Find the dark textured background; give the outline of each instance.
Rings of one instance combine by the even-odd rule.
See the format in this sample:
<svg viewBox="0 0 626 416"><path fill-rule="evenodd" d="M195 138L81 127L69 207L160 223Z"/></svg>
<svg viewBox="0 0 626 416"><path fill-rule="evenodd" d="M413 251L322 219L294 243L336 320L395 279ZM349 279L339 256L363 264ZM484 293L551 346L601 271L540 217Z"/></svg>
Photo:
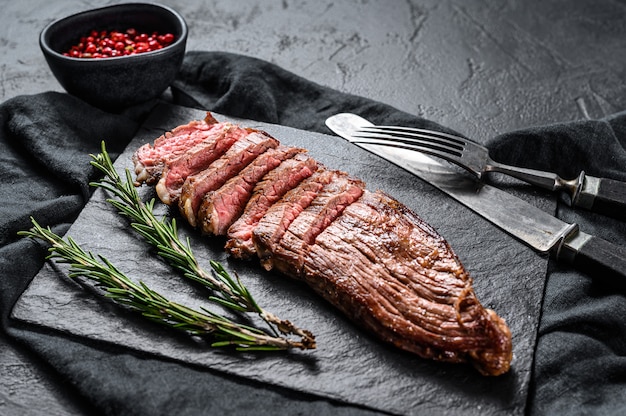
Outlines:
<svg viewBox="0 0 626 416"><path fill-rule="evenodd" d="M528 126L607 115L626 108L626 56L623 52L626 32L626 6L620 1L532 1L514 0L506 2L468 1L298 1L164 1L185 15L190 27L189 50L223 50L251 55L273 62L306 78L339 90L369 97L443 124L483 141L496 134ZM52 19L107 3L98 1L36 1L4 2L0 16L0 97L3 101L17 95L60 89L48 70L37 45L38 31ZM8 341L0 338L0 414L81 414L78 398L65 394L62 382L48 375L46 365L35 361Z"/></svg>

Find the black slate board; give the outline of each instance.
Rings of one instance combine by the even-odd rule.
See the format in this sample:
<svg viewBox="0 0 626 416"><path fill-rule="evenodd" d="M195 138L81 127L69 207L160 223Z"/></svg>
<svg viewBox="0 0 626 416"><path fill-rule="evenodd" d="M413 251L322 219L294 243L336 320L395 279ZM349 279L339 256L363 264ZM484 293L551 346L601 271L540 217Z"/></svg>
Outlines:
<svg viewBox="0 0 626 416"><path fill-rule="evenodd" d="M247 120L232 119L215 114L219 120L231 120L246 126L264 129L286 144L305 147L318 160L330 167L342 169L366 181L370 189L382 189L410 207L447 239L473 277L475 290L483 305L494 309L507 321L513 334L514 358L511 371L502 377L483 377L469 366L435 363L397 350L381 343L345 318L303 284L274 273L263 272L256 262L233 261L224 254L222 239L204 237L182 225L181 234L190 236L195 252L208 269L208 259L220 260L226 267L237 272L262 306L278 315L314 332L318 342L318 349L304 352L241 354L206 348L202 342L161 328L94 296L66 278L64 268L48 263L35 278L14 308L13 317L18 320L90 339L126 346L138 352L147 353L273 385L396 414L523 414L526 403L547 264L547 259L537 254L432 187L399 168L336 137ZM88 249L105 256L131 277L143 281L175 300L195 305L202 305L202 291L184 282L156 257L147 254L149 249L105 201L106 195L98 189L67 234ZM130 157L136 148L178 125L205 117L202 111L163 104L158 107L116 163L118 171L131 167ZM524 194L526 198L548 210L551 202L540 197ZM145 198L154 196L151 187L140 189ZM166 206L158 209L166 213Z"/></svg>

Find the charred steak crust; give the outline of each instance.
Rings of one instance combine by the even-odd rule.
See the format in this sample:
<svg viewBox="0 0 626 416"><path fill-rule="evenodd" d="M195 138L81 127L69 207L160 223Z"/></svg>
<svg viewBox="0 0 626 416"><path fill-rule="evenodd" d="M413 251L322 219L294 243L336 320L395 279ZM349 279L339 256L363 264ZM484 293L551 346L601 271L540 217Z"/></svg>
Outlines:
<svg viewBox="0 0 626 416"><path fill-rule="evenodd" d="M182 212L192 225L202 224L205 232L228 235L226 248L233 257L247 258L256 253L265 269L274 269L305 282L343 313L384 341L425 358L448 362L469 362L484 375L501 375L509 370L512 357L511 333L504 320L493 311L482 306L473 289L471 278L450 246L436 231L406 206L382 192L369 192L362 181L340 171L326 169L300 150L278 162L271 154L285 148L272 138L272 145L242 158L245 153L227 150L200 173L192 174L185 179L179 203ZM141 147L133 157L143 177L147 166L170 166L174 161L192 156L194 144L182 154L170 155L164 146L155 144L152 154ZM163 136L164 140L178 131L220 124L207 113L207 119L178 128Z"/></svg>

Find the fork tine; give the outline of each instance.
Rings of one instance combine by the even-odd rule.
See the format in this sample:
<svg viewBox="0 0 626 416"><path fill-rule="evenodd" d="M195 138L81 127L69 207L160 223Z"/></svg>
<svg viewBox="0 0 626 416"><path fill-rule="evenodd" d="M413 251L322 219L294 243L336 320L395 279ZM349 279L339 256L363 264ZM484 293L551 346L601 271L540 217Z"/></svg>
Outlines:
<svg viewBox="0 0 626 416"><path fill-rule="evenodd" d="M411 140L412 139L422 139L440 144L462 152L468 141L463 137L447 133L431 130L397 126L373 126L371 127L362 127L359 131L373 133L386 133L393 135L390 140L399 136L403 139Z"/></svg>
<svg viewBox="0 0 626 416"><path fill-rule="evenodd" d="M461 157L461 153L457 150L442 146L429 142L420 143L416 141L408 142L399 140L395 137L382 134L373 134L353 135L351 142L359 144L369 144L389 146L394 147L417 151L439 157L443 159L468 169L467 167L462 164Z"/></svg>
<svg viewBox="0 0 626 416"><path fill-rule="evenodd" d="M449 141L433 140L432 136L419 133L411 133L411 137L403 137L399 138L396 132L392 134L367 132L362 129L352 134L350 142L360 144L371 144L388 146L416 151L440 158L457 165L466 170L470 173L480 178L482 174L481 168L474 163L469 163L464 158L464 153L465 147L458 143L450 145Z"/></svg>
<svg viewBox="0 0 626 416"><path fill-rule="evenodd" d="M457 144L450 144L447 142L438 140L429 136L425 137L423 135L417 136L414 134L410 137L399 137L396 135L381 133L358 131L351 136L355 139L353 142L376 144L381 144L413 150L422 151L428 150L435 151L448 155L446 157L440 156L448 160L450 157L461 158L463 147Z"/></svg>

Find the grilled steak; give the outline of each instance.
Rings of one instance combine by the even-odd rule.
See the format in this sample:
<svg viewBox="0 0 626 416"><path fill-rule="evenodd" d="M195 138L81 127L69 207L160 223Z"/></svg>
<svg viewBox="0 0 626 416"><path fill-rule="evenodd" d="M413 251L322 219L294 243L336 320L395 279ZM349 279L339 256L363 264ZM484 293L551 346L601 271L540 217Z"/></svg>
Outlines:
<svg viewBox="0 0 626 416"><path fill-rule="evenodd" d="M236 257L244 257L240 254L236 253L230 245L234 239L239 247L245 244L247 253L256 253L262 260L271 258L271 252L263 247L270 248L276 246L289 226L302 211L307 208L323 189L334 177L334 172L324 169L320 169L316 173L288 192L278 201L267 209L262 218L252 225L244 227L235 231L234 229L239 220L229 230L229 235L232 239L227 242L226 248ZM257 235L257 239L263 239L255 248L251 237L254 231ZM271 263L266 265L266 269L271 269ZM253 247L247 248L250 244Z"/></svg>
<svg viewBox="0 0 626 416"><path fill-rule="evenodd" d="M279 143L276 139L259 132L252 132L238 139L231 148L203 170L187 177L182 188L179 204L180 211L194 227L198 224L197 215L202 199L205 194L218 188L241 171L258 156L269 149L277 147Z"/></svg>
<svg viewBox="0 0 626 416"><path fill-rule="evenodd" d="M470 276L446 241L407 207L381 191L370 192L363 182L343 172L325 168L299 149L279 160L276 156L287 148L268 136L255 132L238 138L228 151L221 153L208 145L203 152L219 155L202 155L202 159L213 160L202 172L190 175L185 181L179 203L182 212L192 225L201 225L203 232L228 236L226 248L232 256L243 258L256 254L265 270L273 269L303 281L354 321L386 342L426 358L449 362L469 362L485 375L499 375L508 372L512 358L511 334L505 322L493 311L482 307L474 292ZM192 144L185 153L174 155L162 150L158 161L152 153L152 166L164 165L163 178L171 166L177 166L197 153ZM143 147L133 157L140 172L144 172L146 164ZM232 150L247 140L258 140L254 151ZM228 131L215 141L230 140Z"/></svg>
<svg viewBox="0 0 626 416"><path fill-rule="evenodd" d="M427 358L453 362L470 361L484 374L500 374L508 369L511 358L510 332L504 321L493 312L482 308L473 291L471 279L444 239L406 207L383 193L366 191L359 200L347 206L343 212L310 243L305 241L306 232L294 227L300 216L291 225L275 247L271 248L273 266L305 281L315 290L339 309L386 341Z"/></svg>
<svg viewBox="0 0 626 416"><path fill-rule="evenodd" d="M290 224L281 237L275 244L271 244L266 237L276 235L274 230L267 231L267 225L263 224L253 231L253 241L257 252L265 269L270 271L273 267L290 276L300 276L303 266L304 255L308 246L315 243L315 238L339 216L345 208L360 197L364 189L364 182L350 177L346 173L339 171L334 171L331 180L322 188L311 202Z"/></svg>
<svg viewBox="0 0 626 416"><path fill-rule="evenodd" d="M216 121L209 112L203 121L193 121L185 125L177 127L170 132L166 133L155 140L153 145L148 143L139 148L133 155L133 161L135 166L136 182L138 184L145 183L150 185L156 183L159 179L163 170L168 163L176 159L192 147L202 142L215 130L221 129L224 124Z"/></svg>
<svg viewBox="0 0 626 416"><path fill-rule="evenodd" d="M231 224L241 216L247 203L252 196L258 182L269 172L280 165L284 160L288 160L304 150L297 148L285 146L279 146L278 148L270 149L260 155L236 176L228 180L224 185L213 191L207 192L202 199L197 215L201 228L206 234L225 235ZM194 214L190 212L185 215Z"/></svg>
<svg viewBox="0 0 626 416"><path fill-rule="evenodd" d="M285 193L296 187L303 180L311 176L318 168L317 162L306 154L298 154L294 158L286 160L275 169L268 173L255 187L253 195L239 219L228 229L229 240L227 241L226 248L235 258L248 258L256 252L251 239L253 229L269 208L283 197Z"/></svg>
<svg viewBox="0 0 626 416"><path fill-rule="evenodd" d="M225 125L221 128L213 131L205 140L189 149L181 156L166 165L156 186L156 190L159 197L164 203L169 205L177 203L181 192L182 187L188 177L204 170L237 143L243 146L247 144L246 138L251 133L247 130L233 125Z"/></svg>

